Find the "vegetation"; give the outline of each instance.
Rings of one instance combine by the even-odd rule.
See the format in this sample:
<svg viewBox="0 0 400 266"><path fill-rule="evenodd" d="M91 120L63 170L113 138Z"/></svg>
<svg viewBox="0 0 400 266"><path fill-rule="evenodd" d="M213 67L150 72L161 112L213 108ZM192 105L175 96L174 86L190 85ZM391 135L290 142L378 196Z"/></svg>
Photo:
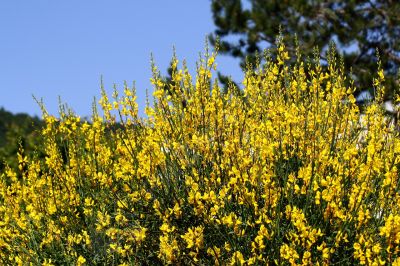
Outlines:
<svg viewBox="0 0 400 266"><path fill-rule="evenodd" d="M186 265L265 264L293 265L364 264L375 265L400 264L400 198L399 187L400 139L394 123L387 120L381 107L384 91L384 70L379 68L374 80L377 98L366 107L365 115L361 116L353 94L355 87L345 85L346 76L342 64L337 64L334 51L329 52L327 70L322 70L317 57L314 66L306 66L298 53L293 67L284 44L279 42L276 59L266 58L265 62L245 74L243 96L230 87L224 94L214 78L216 52L202 57L194 82L186 68L179 69L176 57L172 62L172 83L168 94L157 68L153 65L154 107L146 106L147 118L138 118L135 89L126 87L122 96L115 91L111 99L103 90L100 102L103 116L95 110L90 123L72 114L65 114L58 118L44 112L45 126L42 131L44 158L28 154L21 148L18 154L19 167L15 170L7 168L0 174L0 259L2 264L67 265L102 264L109 265L168 264ZM115 126L118 114L121 126Z"/></svg>
<svg viewBox="0 0 400 266"><path fill-rule="evenodd" d="M319 1L290 0L284 1L268 0L219 0L211 2L214 21L217 28L211 38L214 43L217 37L221 37L220 48L221 53L240 58L242 67L246 68L246 59L254 63L257 54L266 48L275 46L275 39L280 28L287 37L287 42L294 43L296 36L302 50L306 56L313 56L313 47L321 47L321 58L326 62L323 51L327 49L330 42L335 40L343 56L345 68L352 73L357 89L356 93L365 90L374 90L371 86L373 77L372 73L377 73L376 62L377 62L376 49L380 53L381 66L385 73L385 84L387 91L385 98L391 97L396 87L396 76L400 63L400 19L398 15L400 11L400 1L375 0Z"/></svg>
<svg viewBox="0 0 400 266"><path fill-rule="evenodd" d="M37 145L40 141L39 140L40 129L43 123L38 117L31 117L26 114L13 114L7 111L3 108L0 108L0 170L4 169L5 163L14 168L18 166L16 155L20 146L28 153L33 153L36 149Z"/></svg>

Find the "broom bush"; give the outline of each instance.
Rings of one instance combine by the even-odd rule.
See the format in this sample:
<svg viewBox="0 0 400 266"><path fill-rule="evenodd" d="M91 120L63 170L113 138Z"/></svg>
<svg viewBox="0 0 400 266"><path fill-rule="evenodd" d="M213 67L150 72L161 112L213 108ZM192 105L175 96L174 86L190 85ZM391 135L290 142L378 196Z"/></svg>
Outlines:
<svg viewBox="0 0 400 266"><path fill-rule="evenodd" d="M375 99L366 106L362 115L353 95L355 91L333 49L328 52L328 65L323 69L317 57L313 65L305 62L298 51L296 65L288 64L289 55L284 43L279 41L275 59L266 54L263 63L246 72L241 93L230 86L225 93L214 78L217 52L207 52L200 58L194 81L185 65L180 69L176 56L172 61L172 81L167 84L153 64L154 105L145 107L146 117L139 117L135 89L126 85L122 96L116 90L110 98L103 89L100 101L101 115L95 109L89 122L68 111L62 111L58 118L44 111L41 148L45 156L27 156L21 148L18 154L19 169L6 168L1 174L0 191L0 263L6 265L263 265L383 265L387 264L400 265L400 220L399 165L400 141L397 123L385 116L382 105L384 76L381 69L374 76ZM395 104L400 103L400 97L395 94Z"/></svg>

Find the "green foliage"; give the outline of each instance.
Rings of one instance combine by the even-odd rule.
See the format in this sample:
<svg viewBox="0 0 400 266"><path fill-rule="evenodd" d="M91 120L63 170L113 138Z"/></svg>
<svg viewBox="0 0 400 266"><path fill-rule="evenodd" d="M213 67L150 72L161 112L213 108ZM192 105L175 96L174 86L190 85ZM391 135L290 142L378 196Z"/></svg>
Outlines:
<svg viewBox="0 0 400 266"><path fill-rule="evenodd" d="M39 141L39 130L44 123L37 117L32 117L24 113L14 114L5 110L4 108L0 108L0 170L3 169L6 163L13 168L17 167L17 162L16 155L20 147L24 149L29 154L34 152Z"/></svg>
<svg viewBox="0 0 400 266"><path fill-rule="evenodd" d="M377 61L376 50L378 50L386 77L387 97L393 93L396 81L395 76L400 63L400 2L381 0L371 1L367 0L353 1L319 0L315 1L299 0L247 0L248 8L244 8L243 1L239 0L212 0L213 19L217 28L211 36L211 41L214 45L218 36L222 38L219 47L221 53L230 55L241 59L241 66L246 67L246 59L253 63L256 59L256 53L262 52L263 48L274 46L276 41L274 37L279 35L281 29L286 37L284 42L294 44L296 35L301 49L305 56L312 56L314 47L320 47L322 51L326 50L332 40L339 41L338 47L343 55L345 68L353 73L358 92L371 88L372 80L372 74L377 71ZM322 52L320 57L324 60ZM291 54L296 52L292 49ZM358 50L353 49L358 46Z"/></svg>
<svg viewBox="0 0 400 266"><path fill-rule="evenodd" d="M355 88L346 86L342 65L336 63L335 51L329 52L329 66L325 72L319 65L309 66L299 59L293 68L284 43L279 43L276 60L264 59L267 63L245 73L243 96L230 88L224 93L213 75L216 70L216 53L206 53L199 63L194 81L185 67L179 68L177 59L173 58L171 66L171 80L165 81L153 64L154 105L145 107L147 117L139 118L135 90L126 86L121 96L115 90L111 99L103 88L99 103L103 116L95 112L90 122L62 109L58 118L45 113L40 147L44 152L44 158L26 155L22 148L18 153L18 168L0 171L0 264L5 265L220 265L400 265L400 139L395 127L399 126L384 115L382 104L384 74L380 69L373 80L378 94L361 116L353 94ZM400 103L400 95L396 95L396 103Z"/></svg>

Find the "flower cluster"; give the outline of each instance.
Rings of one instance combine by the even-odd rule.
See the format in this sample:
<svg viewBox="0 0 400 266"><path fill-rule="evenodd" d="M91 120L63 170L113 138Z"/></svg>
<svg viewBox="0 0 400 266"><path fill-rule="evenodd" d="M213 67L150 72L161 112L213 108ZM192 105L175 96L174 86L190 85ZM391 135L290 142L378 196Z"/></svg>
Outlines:
<svg viewBox="0 0 400 266"><path fill-rule="evenodd" d="M353 96L354 88L346 79L343 69L336 61L334 51L329 52L327 69L321 67L318 57L313 64L305 64L299 54L296 65L288 65L289 56L283 43L279 43L275 60L266 55L266 62L247 72L243 81L244 89L240 91L232 85L223 90L214 78L216 52L205 54L200 60L194 82L185 64L181 70L175 56L172 65L172 81L165 81L153 65L154 104L146 106L146 118L139 117L134 88L126 87L121 97L116 90L111 98L103 91L99 102L103 115L95 108L90 123L71 113L62 113L59 119L44 112L45 126L42 131L44 155L27 156L21 148L18 155L19 169L7 168L0 176L0 264L24 265L31 263L35 265L77 264L136 265L143 264L256 265L263 264L298 265L361 264L373 265L400 264L400 190L399 168L400 140L396 125L385 116L380 96L366 106L362 116ZM378 96L383 94L384 73L380 72L374 83Z"/></svg>

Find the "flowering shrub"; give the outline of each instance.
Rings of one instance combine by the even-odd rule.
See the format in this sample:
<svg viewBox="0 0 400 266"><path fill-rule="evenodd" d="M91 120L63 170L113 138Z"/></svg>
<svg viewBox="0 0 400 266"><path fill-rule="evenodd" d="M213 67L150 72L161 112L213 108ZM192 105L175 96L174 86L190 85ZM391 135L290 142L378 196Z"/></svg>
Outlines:
<svg viewBox="0 0 400 266"><path fill-rule="evenodd" d="M355 88L346 85L344 70L336 62L334 52L330 51L327 72L320 65L306 66L299 56L296 66L287 66L288 54L283 43L279 43L276 60L269 59L255 70L245 73L243 94L230 87L225 94L212 78L216 53L207 54L200 60L194 84L186 66L179 70L177 58L173 58L172 82L166 84L153 65L154 107L146 107L147 118L139 118L134 89L126 87L121 97L116 90L110 99L103 90L100 104L104 114L100 116L95 109L91 122L84 121L74 114L64 113L59 119L44 112L45 127L42 132L45 158L27 157L21 149L18 155L19 172L8 168L1 174L0 193L0 259L2 264L132 265L145 264L242 265L274 264L291 265L366 264L371 265L400 264L400 219L399 166L400 140L396 125L386 118L381 106L384 76L380 70L375 80L376 99L367 106L363 118L352 94Z"/></svg>

